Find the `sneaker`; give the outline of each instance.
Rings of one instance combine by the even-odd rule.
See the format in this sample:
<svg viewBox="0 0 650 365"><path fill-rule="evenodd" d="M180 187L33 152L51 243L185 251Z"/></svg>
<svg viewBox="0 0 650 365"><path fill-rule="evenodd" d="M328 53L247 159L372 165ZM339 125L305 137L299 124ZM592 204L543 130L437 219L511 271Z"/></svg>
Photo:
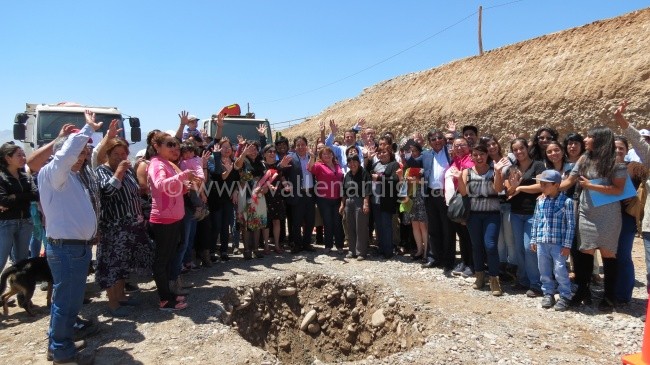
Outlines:
<svg viewBox="0 0 650 365"><path fill-rule="evenodd" d="M75 351L80 351L86 347L86 341L84 340L80 340L74 342ZM53 354L50 348L47 349L47 353L46 355L47 361L53 361Z"/></svg>
<svg viewBox="0 0 650 365"><path fill-rule="evenodd" d="M132 293L138 291L139 291L139 287L135 284L133 284L126 282L124 288L124 292L127 293Z"/></svg>
<svg viewBox="0 0 650 365"><path fill-rule="evenodd" d="M464 271L466 267L464 263L460 262L452 271L452 275L457 276L461 276Z"/></svg>
<svg viewBox="0 0 650 365"><path fill-rule="evenodd" d="M552 307L556 304L554 296L549 294L545 294L541 302L542 308L547 309L551 308Z"/></svg>
<svg viewBox="0 0 650 365"><path fill-rule="evenodd" d="M95 334L99 331L99 326L94 323L93 321L89 320L85 320L79 317L77 317L75 322L73 326L74 331L73 340L76 341L89 337Z"/></svg>
<svg viewBox="0 0 650 365"><path fill-rule="evenodd" d="M175 301L162 301L161 300L159 309L165 311L174 311L181 310L187 308L188 304L185 302L180 302L173 300Z"/></svg>
<svg viewBox="0 0 650 365"><path fill-rule="evenodd" d="M538 289L531 288L526 292L526 296L530 298L535 298L543 295L543 293Z"/></svg>
<svg viewBox="0 0 650 365"><path fill-rule="evenodd" d="M462 277L464 278L473 277L474 275L474 273L471 267L467 266L465 266L465 268L461 274Z"/></svg>
<svg viewBox="0 0 650 365"><path fill-rule="evenodd" d="M365 256L361 255L360 255L355 259L358 261L363 261L365 260Z"/></svg>
<svg viewBox="0 0 650 365"><path fill-rule="evenodd" d="M560 297L560 298L555 305L554 308L557 311L565 311L569 308L570 304L570 299L564 297Z"/></svg>
<svg viewBox="0 0 650 365"><path fill-rule="evenodd" d="M355 258L358 256L356 255L352 252L348 252L345 257L348 258L353 259L351 258Z"/></svg>

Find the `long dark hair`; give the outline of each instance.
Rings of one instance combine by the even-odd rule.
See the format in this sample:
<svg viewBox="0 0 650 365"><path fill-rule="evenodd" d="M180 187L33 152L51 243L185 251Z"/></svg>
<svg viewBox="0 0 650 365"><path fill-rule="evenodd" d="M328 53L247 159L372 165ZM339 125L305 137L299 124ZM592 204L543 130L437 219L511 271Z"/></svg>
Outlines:
<svg viewBox="0 0 650 365"><path fill-rule="evenodd" d="M588 131L587 136L593 139L591 151L587 151L583 156L579 174L584 175L589 171L596 171L599 177L611 177L616 163L616 155L615 150L614 135L610 128L602 126L597 126Z"/></svg>
<svg viewBox="0 0 650 365"><path fill-rule="evenodd" d="M551 141L557 141L559 134L554 128L547 126L543 126L538 129L535 134L532 140L532 144L529 150L529 154L533 160L538 160L543 161L545 154L545 149L542 149L539 143L539 138L542 132L548 132L551 136Z"/></svg>
<svg viewBox="0 0 650 365"><path fill-rule="evenodd" d="M584 154L585 150L585 148L584 139L582 135L578 133L569 133L564 139L563 143L563 147L566 155L568 158L568 146L569 142L577 142L580 144L581 150L581 154Z"/></svg>
<svg viewBox="0 0 650 365"><path fill-rule="evenodd" d="M5 170L8 166L8 164L6 160L6 157L13 157L13 156L18 150L23 149L19 146L12 142L8 142L3 144L0 147L0 167L4 168Z"/></svg>
<svg viewBox="0 0 650 365"><path fill-rule="evenodd" d="M547 145L547 150L549 146L554 145L558 147L562 153L562 158L561 162L563 167L566 161L567 157L566 156L565 150L562 145L559 141L553 140ZM552 161L549 160L548 156L544 150L544 161L547 169L553 169L555 168ZM564 171L559 171L562 172Z"/></svg>

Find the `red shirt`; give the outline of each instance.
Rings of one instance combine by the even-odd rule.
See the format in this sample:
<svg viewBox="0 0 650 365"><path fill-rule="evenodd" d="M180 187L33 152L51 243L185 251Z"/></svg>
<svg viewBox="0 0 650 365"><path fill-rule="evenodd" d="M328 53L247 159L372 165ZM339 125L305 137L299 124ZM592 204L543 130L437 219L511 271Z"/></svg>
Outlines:
<svg viewBox="0 0 650 365"><path fill-rule="evenodd" d="M314 187L316 196L331 199L337 199L341 197L341 189L344 175L342 169L339 164L334 164L334 168L333 170L322 162L316 162L310 171L317 181Z"/></svg>

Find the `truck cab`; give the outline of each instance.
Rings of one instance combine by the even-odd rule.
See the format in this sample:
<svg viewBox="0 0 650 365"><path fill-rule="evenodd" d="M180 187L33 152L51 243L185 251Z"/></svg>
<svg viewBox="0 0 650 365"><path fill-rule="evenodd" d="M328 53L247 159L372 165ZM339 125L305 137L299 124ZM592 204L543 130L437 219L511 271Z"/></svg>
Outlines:
<svg viewBox="0 0 650 365"><path fill-rule="evenodd" d="M94 144L98 143L107 131L111 121L116 118L119 122L119 128L124 129L120 132L121 137L125 138L124 120L129 120L131 142L139 142L141 138L140 121L135 117L124 117L116 107L102 107L88 106L71 103L47 104L33 104L27 103L25 112L16 114L14 122L14 139L23 141L25 153L29 155L34 150L54 140L64 124L72 123L78 128L82 128L85 124L85 110L89 110L95 113L97 122L103 122L101 129L95 132L93 140Z"/></svg>
<svg viewBox="0 0 650 365"><path fill-rule="evenodd" d="M266 125L266 133L267 143L272 143L271 127L268 119L256 119L254 113L249 113L246 115L229 115L224 118L224 124L222 133L222 137L227 137L232 142L236 144L238 134L249 140L259 140L259 134L257 130L260 124ZM216 115L211 119L203 119L203 127L210 137L215 137L217 129L216 122Z"/></svg>

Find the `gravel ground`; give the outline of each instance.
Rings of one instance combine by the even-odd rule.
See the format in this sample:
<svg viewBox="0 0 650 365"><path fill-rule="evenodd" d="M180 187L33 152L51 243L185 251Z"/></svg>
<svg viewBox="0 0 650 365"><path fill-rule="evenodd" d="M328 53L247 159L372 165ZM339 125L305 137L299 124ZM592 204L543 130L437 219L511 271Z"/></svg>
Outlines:
<svg viewBox="0 0 650 365"><path fill-rule="evenodd" d="M223 323L228 307L223 298L232 298L243 287L255 287L271 280L294 278L296 273L308 275L326 275L335 280L365 287L378 299L376 307L386 306L391 297L415 310L415 321L421 334L421 345L383 357L381 352L367 353L353 364L560 364L564 363L607 364L619 363L622 355L640 351L644 324L641 319L646 310L645 270L642 242L636 239L633 255L637 271L637 281L632 302L611 314L601 314L594 308L582 308L577 311L559 312L541 309L540 298L531 299L508 289L502 297L494 297L486 290L477 291L470 288L474 279L446 278L440 269L423 269L406 257L397 257L391 260L372 259L364 261L349 260L335 254L325 255L322 250L304 255L274 255L251 261L236 258L190 274L185 277L197 284L188 298L189 308L176 314L157 310L157 296L152 282L140 283L141 291L134 296L142 303L131 316L125 319L114 319L106 316L105 294L97 292L94 285L89 285L89 293L95 296L92 303L84 306L81 315L99 322L100 332L88 339L88 351L96 353L96 364L174 364L185 362L200 364L280 364L275 356L246 342L235 329ZM34 301L41 313L34 318L28 317L22 309L10 308L10 313L0 321L0 364L45 364L46 334L49 318L45 305L45 293L37 290ZM315 357L305 363L323 364Z"/></svg>

